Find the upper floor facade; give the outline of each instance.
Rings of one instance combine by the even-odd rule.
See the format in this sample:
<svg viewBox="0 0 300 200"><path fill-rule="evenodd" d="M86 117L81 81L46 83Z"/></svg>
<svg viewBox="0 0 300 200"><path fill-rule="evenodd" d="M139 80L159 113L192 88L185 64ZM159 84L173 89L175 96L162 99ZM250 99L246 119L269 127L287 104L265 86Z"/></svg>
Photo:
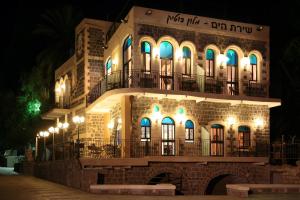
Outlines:
<svg viewBox="0 0 300 200"><path fill-rule="evenodd" d="M258 97L264 99L269 97L269 27L265 26L228 21L139 7L133 7L121 23L114 23L98 20L84 19L76 28L76 54L56 71L56 101L60 107L70 107L82 104L89 105L109 90L124 88L131 89L144 89L163 94L179 93L184 95L199 94L205 97L206 94L214 94L214 97L224 99L254 100Z"/></svg>

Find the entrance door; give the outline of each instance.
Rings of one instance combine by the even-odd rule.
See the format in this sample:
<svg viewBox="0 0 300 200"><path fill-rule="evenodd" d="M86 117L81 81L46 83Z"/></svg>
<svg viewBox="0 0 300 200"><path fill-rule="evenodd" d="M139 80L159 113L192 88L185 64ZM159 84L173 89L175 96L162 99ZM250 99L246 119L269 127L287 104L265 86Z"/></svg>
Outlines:
<svg viewBox="0 0 300 200"><path fill-rule="evenodd" d="M175 155L175 127L174 120L168 117L167 117L162 120L162 155L166 155L167 156L171 155Z"/></svg>

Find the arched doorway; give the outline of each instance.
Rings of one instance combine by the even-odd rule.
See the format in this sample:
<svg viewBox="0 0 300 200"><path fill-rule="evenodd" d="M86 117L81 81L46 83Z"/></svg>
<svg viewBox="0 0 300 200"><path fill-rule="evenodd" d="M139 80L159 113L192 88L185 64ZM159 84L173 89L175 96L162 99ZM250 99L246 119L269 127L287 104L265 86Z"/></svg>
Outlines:
<svg viewBox="0 0 300 200"><path fill-rule="evenodd" d="M175 123L173 119L169 117L165 117L162 121L162 155L166 156L175 155Z"/></svg>
<svg viewBox="0 0 300 200"><path fill-rule="evenodd" d="M207 195L226 195L227 193L226 188L226 184L233 184L242 183L246 183L248 182L244 179L231 174L222 174L212 179L207 186L205 193Z"/></svg>

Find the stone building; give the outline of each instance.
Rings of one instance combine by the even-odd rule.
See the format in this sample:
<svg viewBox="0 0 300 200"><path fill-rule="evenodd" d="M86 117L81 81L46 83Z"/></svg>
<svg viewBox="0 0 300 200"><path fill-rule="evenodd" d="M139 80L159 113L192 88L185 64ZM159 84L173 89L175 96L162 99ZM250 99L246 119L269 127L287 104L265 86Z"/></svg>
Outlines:
<svg viewBox="0 0 300 200"><path fill-rule="evenodd" d="M70 126L65 135L65 141L75 141L79 135L81 145L75 146L80 152L83 187L99 182L110 183L128 183L153 184L166 181L172 182L177 186L177 190L185 194L202 194L211 192L209 187L213 179L224 178L232 182L245 182L258 183L269 182L268 157L270 129L269 125L270 107L280 106L280 100L269 97L270 52L269 47L269 27L184 14L134 6L120 23L89 19L85 19L76 27L76 54L55 71L55 97L56 107L43 115L44 119L64 122L68 121ZM75 115L85 116L85 122L77 126L71 122Z"/></svg>

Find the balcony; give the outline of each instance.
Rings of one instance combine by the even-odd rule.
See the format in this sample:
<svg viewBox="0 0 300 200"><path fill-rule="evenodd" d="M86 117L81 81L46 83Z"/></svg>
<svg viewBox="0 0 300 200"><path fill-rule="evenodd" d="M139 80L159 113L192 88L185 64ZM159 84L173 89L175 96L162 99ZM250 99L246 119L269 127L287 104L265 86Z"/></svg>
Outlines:
<svg viewBox="0 0 300 200"><path fill-rule="evenodd" d="M207 78L202 75L197 75L193 74L189 75L179 73L167 74L162 74L157 71L145 72L138 70L133 70L129 72L127 81L125 80L122 71L115 71L110 74L105 76L99 83L92 88L87 96L87 103L89 104L93 103L96 99L102 95L107 91L120 88L149 88L161 90L163 91L167 90L180 91L199 92L228 95L230 96L237 95L243 95L257 97L268 97L268 90L269 86L267 82L261 83L256 82L252 81L242 80L233 80L229 81L225 79L219 79Z"/></svg>
<svg viewBox="0 0 300 200"><path fill-rule="evenodd" d="M143 158L150 157L155 160L173 159L186 157L189 158L212 158L212 159L217 158L237 158L235 160L244 157L269 157L269 144L267 141L261 142L257 142L252 146L247 148L239 146L238 142L234 141L228 144L227 143L219 144L222 150L221 154L217 154L213 153L213 145L214 143L208 140L187 141L183 139L177 139L170 141L166 141L159 138L154 138L145 141L137 140L123 140L86 138L81 140L79 147L80 149L80 158L106 159L129 158ZM77 157L77 150L78 152L77 144L67 142L64 144L55 144L55 155L56 160L64 159L68 159ZM38 149L38 158L42 160L43 156L42 157L43 152L42 143L40 143L41 148ZM53 146L49 139L47 146L52 156Z"/></svg>

